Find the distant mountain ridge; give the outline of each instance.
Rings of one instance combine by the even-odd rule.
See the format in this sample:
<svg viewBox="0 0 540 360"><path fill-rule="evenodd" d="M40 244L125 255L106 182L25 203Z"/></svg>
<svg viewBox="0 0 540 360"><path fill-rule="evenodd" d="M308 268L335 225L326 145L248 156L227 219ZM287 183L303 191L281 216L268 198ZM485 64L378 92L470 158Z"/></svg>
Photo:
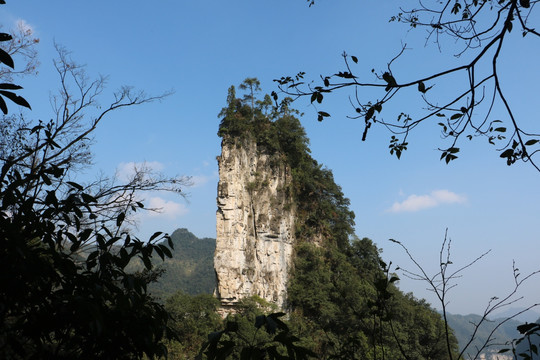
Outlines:
<svg viewBox="0 0 540 360"><path fill-rule="evenodd" d="M513 318L521 323L525 323L526 322L530 323L537 322L540 318L540 312L531 309L524 311L525 309L521 308L513 307L497 313L493 315L498 318L506 318L511 317L523 311L524 312L514 317Z"/></svg>
<svg viewBox="0 0 540 360"><path fill-rule="evenodd" d="M175 248L171 250L173 257L167 258L163 261L157 257L154 261L154 265L159 268L164 270L164 272L157 282L150 284L149 289L152 294L159 297L163 300L180 290L188 294L193 295L205 293L212 294L216 286L215 274L214 269L213 262L216 240L212 238L199 238L185 228L181 228L176 230L170 235ZM135 268L143 264L135 264Z"/></svg>
<svg viewBox="0 0 540 360"><path fill-rule="evenodd" d="M478 324L482 317L476 314L461 315L455 314L447 314L448 324L453 329L461 351L471 338L474 330L475 324ZM490 350L497 350L508 346L507 344L514 339L519 338L520 335L516 327L524 322L512 319L503 323L492 335L490 344L494 344L487 349ZM473 354L477 348L481 348L490 334L497 325L508 317L492 319L485 320L477 331L475 338L468 347L466 353Z"/></svg>

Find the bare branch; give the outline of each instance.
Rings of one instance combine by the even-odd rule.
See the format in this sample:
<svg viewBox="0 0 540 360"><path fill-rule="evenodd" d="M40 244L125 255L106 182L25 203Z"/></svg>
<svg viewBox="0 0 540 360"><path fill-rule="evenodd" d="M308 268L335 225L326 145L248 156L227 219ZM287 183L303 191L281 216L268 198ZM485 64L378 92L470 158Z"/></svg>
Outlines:
<svg viewBox="0 0 540 360"><path fill-rule="evenodd" d="M305 83L303 72L295 76L287 76L276 80L280 92L295 99L309 96L312 104L321 104L325 95L351 88L355 94L348 97L354 114L350 118L363 120L365 124L362 140L366 140L369 128L378 123L387 128L392 135L390 142L390 153L400 157L403 150L407 149L407 136L419 125L434 121L442 126L442 137L450 143L439 148L442 154L441 159L447 162L457 159L461 139L486 138L509 166L518 161L528 162L540 172L540 168L533 156L539 152L540 132L526 130L523 123L516 117L500 83L497 62L508 33L519 26L523 35L540 35L528 22L535 9L538 1L524 2L517 0L489 1L418 1L418 7L408 10L401 9L399 13L389 20L407 24L412 30L421 28L427 30L426 45L434 41L439 50L443 51L442 40L449 39L462 46L454 55L459 59L466 53L473 56L458 65L429 74L416 76L411 80L405 80L391 68L404 55L405 45L385 66L385 70L378 72L371 70L376 81L366 81L355 72L354 65L359 60L355 57L343 54L345 69L328 76L320 76L323 84ZM425 105L424 109L404 109L398 112L399 116L383 115L392 109L393 100L404 94L417 91ZM493 118L492 109L499 102L505 110L504 118ZM465 71L467 81L461 90L452 80ZM318 111L319 122L331 115L325 111ZM486 107L480 106L485 98L485 93L492 94ZM430 91L435 85L440 90L436 93Z"/></svg>

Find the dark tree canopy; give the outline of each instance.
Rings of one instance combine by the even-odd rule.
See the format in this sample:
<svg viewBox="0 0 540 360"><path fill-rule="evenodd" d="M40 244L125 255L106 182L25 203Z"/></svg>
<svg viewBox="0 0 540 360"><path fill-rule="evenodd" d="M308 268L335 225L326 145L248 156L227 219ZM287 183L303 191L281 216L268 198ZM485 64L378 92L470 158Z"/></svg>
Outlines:
<svg viewBox="0 0 540 360"><path fill-rule="evenodd" d="M88 165L91 158L90 145L91 136L101 121L114 111L123 107L143 104L163 97L150 97L125 87L112 96L110 104L89 115L104 89L104 79L88 80L82 67L72 62L65 50L59 48L59 57L55 63L62 90L53 100L55 117L48 122L28 120L25 114L18 118L2 118L0 149L0 352L5 359L128 359L166 355L164 340L173 336L167 310L148 293L147 288L160 275L153 269L151 258L157 256L163 259L171 256L169 235L157 232L148 240L140 240L129 232L130 215L137 211L144 211L144 205L137 200L137 193L147 190L161 190L179 192L187 183L185 178L163 178L141 168L127 183L119 183L109 179L101 179L89 184L80 184L75 180L77 170ZM5 83L0 85L0 106L6 115L7 109L3 97L29 109L27 101L11 92L21 87ZM138 257L144 265L144 270L137 273L126 271L130 260ZM9 54L1 49L0 60L12 67ZM9 40L9 35L0 34L1 41Z"/></svg>
<svg viewBox="0 0 540 360"><path fill-rule="evenodd" d="M11 69L7 69L3 67L0 70L0 90L0 108L5 116L8 112L8 110L5 98L20 106L30 108L29 104L25 99L14 92L16 90L22 89L22 87L8 82L3 82L12 80L12 74L15 73L15 65L12 56L23 49L31 49L33 48L24 42L18 46L13 46L13 36L7 33L2 32L0 35L0 42L2 45L0 48L0 65L8 66ZM21 39L20 33L17 40ZM22 38L27 38L24 33ZM32 67L32 65L27 65L27 68ZM6 4L3 0L0 4Z"/></svg>
<svg viewBox="0 0 540 360"><path fill-rule="evenodd" d="M362 140L366 140L370 128L375 125L387 127L391 135L389 145L390 153L400 158L409 145L407 136L424 122L438 123L443 141L439 148L441 159L448 163L457 158L462 141L480 138L492 145L509 166L519 161L527 162L540 171L540 166L535 159L539 151L540 131L529 119L521 118L516 114L517 107L523 105L510 100L508 86L500 80L506 70L498 63L511 41L516 44L521 36L528 40L521 45L524 51L529 47L538 47L540 33L535 27L538 16L538 1L522 0L449 0L441 1L430 0L406 3L389 21L405 24L413 31L421 30L427 32L426 45L435 46L449 57L456 56L458 64L430 73L422 73L421 69L409 69L414 75L393 70L407 49L405 44L396 56L379 69L374 69L367 75L362 71L360 57L343 53L344 66L332 74L320 76L320 81L307 81L305 72L301 72L294 76L285 76L277 80L281 92L294 98L309 97L313 105L321 104L326 96L335 93L348 95L352 108L351 118L357 119L365 123ZM419 105L399 104L400 99L409 99L415 92L420 101ZM454 45L454 52L449 52L442 44L449 39ZM318 121L330 117L330 112L318 111ZM522 69L522 76L526 77L532 69ZM315 4L315 0L307 0L310 6ZM519 84L520 78L513 78L514 83ZM514 61L510 66L518 66L519 61ZM533 88L521 91L535 91ZM274 92L274 100L279 96ZM350 49L351 53L358 50Z"/></svg>

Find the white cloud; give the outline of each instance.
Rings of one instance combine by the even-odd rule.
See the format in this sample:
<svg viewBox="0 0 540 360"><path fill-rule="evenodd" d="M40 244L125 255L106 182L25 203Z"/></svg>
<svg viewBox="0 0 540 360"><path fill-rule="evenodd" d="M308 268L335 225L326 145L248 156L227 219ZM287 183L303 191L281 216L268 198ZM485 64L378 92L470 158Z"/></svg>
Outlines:
<svg viewBox="0 0 540 360"><path fill-rule="evenodd" d="M16 22L17 29L18 29L22 32L27 33L30 35L35 33L35 31L32 25L28 24L24 19L18 19Z"/></svg>
<svg viewBox="0 0 540 360"><path fill-rule="evenodd" d="M209 177L208 176L200 175L196 175L194 176L190 176L192 187L196 187L201 186L205 184L209 181Z"/></svg>
<svg viewBox="0 0 540 360"><path fill-rule="evenodd" d="M137 171L142 171L140 170L149 171L159 171L163 170L165 166L162 163L155 161L151 162L132 162L120 163L117 168L116 175L119 180L124 181L129 181Z"/></svg>
<svg viewBox="0 0 540 360"><path fill-rule="evenodd" d="M182 204L172 201L168 201L162 198L158 197L152 197L148 199L145 205L146 208L159 210L157 211L152 211L145 213L150 217L164 217L172 219L182 216L188 213L188 209Z"/></svg>
<svg viewBox="0 0 540 360"><path fill-rule="evenodd" d="M386 211L395 213L400 212L414 212L434 207L445 204L465 203L468 200L465 196L457 194L447 190L436 190L426 195L411 195L401 202L396 202Z"/></svg>

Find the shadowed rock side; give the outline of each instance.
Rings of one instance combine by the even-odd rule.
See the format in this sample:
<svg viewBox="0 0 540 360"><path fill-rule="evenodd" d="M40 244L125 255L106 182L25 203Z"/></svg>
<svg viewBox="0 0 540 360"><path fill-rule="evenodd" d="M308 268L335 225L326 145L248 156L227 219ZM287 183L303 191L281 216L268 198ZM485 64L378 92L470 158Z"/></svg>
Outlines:
<svg viewBox="0 0 540 360"><path fill-rule="evenodd" d="M286 307L287 281L292 259L295 229L295 211L292 198L288 189L292 180L290 169L280 159L279 154L269 155L258 149L254 140L244 140L241 145L239 140L229 141L223 140L222 153L218 158L219 170L216 250L214 260L217 282L216 294L225 310L232 308L241 298L256 295L282 308Z"/></svg>

